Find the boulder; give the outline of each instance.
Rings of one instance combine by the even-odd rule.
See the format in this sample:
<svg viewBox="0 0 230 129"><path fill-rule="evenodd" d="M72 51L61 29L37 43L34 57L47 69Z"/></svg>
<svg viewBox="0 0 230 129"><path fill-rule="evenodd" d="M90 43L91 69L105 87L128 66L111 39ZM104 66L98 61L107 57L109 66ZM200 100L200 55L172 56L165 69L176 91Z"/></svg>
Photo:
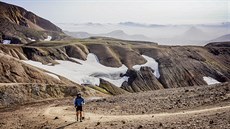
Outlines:
<svg viewBox="0 0 230 129"><path fill-rule="evenodd" d="M130 92L135 92L146 91L153 90L164 89L163 85L162 85L154 75L153 73L154 71L149 67L141 67L140 71L137 71L129 69L123 76L127 76L129 77L128 82L125 82L123 83L121 88L122 88Z"/></svg>

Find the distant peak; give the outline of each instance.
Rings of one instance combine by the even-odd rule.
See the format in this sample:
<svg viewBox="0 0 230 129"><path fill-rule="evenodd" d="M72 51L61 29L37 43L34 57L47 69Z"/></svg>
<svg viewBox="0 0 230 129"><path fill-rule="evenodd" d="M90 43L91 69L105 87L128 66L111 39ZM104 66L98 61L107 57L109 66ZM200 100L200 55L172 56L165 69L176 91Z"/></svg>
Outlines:
<svg viewBox="0 0 230 129"><path fill-rule="evenodd" d="M115 30L109 33L110 34L124 34L126 33L122 30Z"/></svg>

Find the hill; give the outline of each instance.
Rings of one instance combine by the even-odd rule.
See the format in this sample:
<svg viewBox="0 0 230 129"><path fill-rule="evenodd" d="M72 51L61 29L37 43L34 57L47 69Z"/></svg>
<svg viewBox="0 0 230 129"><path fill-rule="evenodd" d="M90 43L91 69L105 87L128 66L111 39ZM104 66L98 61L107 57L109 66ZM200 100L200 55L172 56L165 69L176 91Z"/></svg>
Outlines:
<svg viewBox="0 0 230 129"><path fill-rule="evenodd" d="M9 4L2 2L0 2L0 9L1 7L0 14L0 42L17 44L21 43L25 43L42 40L60 40L66 37L60 28L55 25L49 21L40 17L29 11L28 11L21 7Z"/></svg>
<svg viewBox="0 0 230 129"><path fill-rule="evenodd" d="M226 35L221 36L217 38L210 41L208 42L225 42L230 41L230 34L226 34Z"/></svg>

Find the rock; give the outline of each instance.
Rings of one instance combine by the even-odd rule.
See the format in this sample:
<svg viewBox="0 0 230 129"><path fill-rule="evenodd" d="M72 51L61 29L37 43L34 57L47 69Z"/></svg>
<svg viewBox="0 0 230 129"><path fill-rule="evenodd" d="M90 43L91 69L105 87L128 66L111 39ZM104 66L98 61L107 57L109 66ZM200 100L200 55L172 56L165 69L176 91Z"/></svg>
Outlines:
<svg viewBox="0 0 230 129"><path fill-rule="evenodd" d="M56 116L54 119L55 120L60 118Z"/></svg>
<svg viewBox="0 0 230 129"><path fill-rule="evenodd" d="M161 123L159 123L159 126L162 127L164 125Z"/></svg>
<svg viewBox="0 0 230 129"><path fill-rule="evenodd" d="M120 88L114 85L107 81L105 81L105 80L100 78L100 83L99 87L100 87L104 89L108 92L113 95L117 95L127 93L129 93L123 89Z"/></svg>
<svg viewBox="0 0 230 129"><path fill-rule="evenodd" d="M209 124L213 124L214 122L215 121L211 120L210 119Z"/></svg>
<svg viewBox="0 0 230 129"><path fill-rule="evenodd" d="M139 125L138 128L139 129L140 129L144 127L143 125Z"/></svg>
<svg viewBox="0 0 230 129"><path fill-rule="evenodd" d="M130 92L136 92L145 91L161 89L165 88L163 86L157 79L153 74L153 70L149 67L141 67L140 71L130 70L128 70L124 76L128 76L129 78L127 83L123 83L121 88L122 88Z"/></svg>
<svg viewBox="0 0 230 129"><path fill-rule="evenodd" d="M123 120L121 121L123 125L124 124L127 122Z"/></svg>
<svg viewBox="0 0 230 129"><path fill-rule="evenodd" d="M97 122L96 126L100 125L102 123L98 122Z"/></svg>

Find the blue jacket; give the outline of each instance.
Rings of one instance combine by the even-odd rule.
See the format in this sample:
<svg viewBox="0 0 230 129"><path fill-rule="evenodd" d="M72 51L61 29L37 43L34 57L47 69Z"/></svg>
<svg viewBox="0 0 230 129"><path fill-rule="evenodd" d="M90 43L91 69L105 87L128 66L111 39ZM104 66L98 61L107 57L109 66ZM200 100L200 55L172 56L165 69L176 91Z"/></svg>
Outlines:
<svg viewBox="0 0 230 129"><path fill-rule="evenodd" d="M85 103L83 98L81 97L76 97L74 103L75 108L77 106L81 106Z"/></svg>

